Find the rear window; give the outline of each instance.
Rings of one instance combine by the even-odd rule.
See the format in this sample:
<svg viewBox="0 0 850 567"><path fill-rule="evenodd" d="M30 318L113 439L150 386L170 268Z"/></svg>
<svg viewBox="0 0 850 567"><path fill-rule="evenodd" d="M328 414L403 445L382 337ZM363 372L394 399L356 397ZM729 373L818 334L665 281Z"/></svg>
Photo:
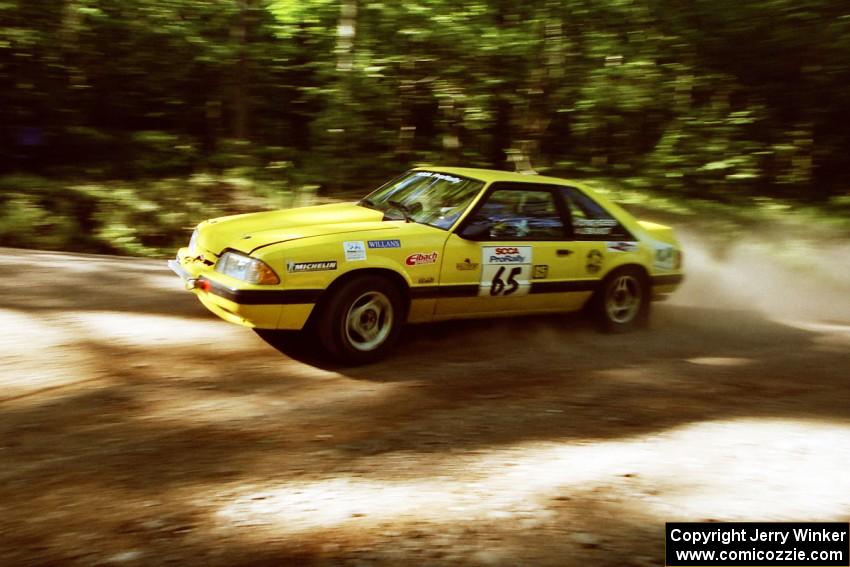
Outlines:
<svg viewBox="0 0 850 567"><path fill-rule="evenodd" d="M614 240L635 240L628 230L599 204L579 190L571 187L563 187L563 194L571 215L575 240L597 240L601 241Z"/></svg>

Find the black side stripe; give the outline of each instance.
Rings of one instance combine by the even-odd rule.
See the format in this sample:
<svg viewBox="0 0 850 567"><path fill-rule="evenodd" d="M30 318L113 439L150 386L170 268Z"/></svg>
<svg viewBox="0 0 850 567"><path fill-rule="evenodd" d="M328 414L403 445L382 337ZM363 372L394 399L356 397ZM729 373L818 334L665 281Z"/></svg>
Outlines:
<svg viewBox="0 0 850 567"><path fill-rule="evenodd" d="M670 275L651 276L651 281L652 285L665 285L678 284L682 282L685 277L681 274L672 274Z"/></svg>
<svg viewBox="0 0 850 567"><path fill-rule="evenodd" d="M480 290L479 284L457 284L455 285L411 287L410 291L412 299L452 298L471 297L478 297ZM596 279L589 281L545 282L532 282L530 290L531 294L589 291L595 290L599 283Z"/></svg>
<svg viewBox="0 0 850 567"><path fill-rule="evenodd" d="M300 304L317 303L324 290L320 289L278 290L246 290L232 289L210 280L204 280L209 282L210 286L209 292L220 297L241 305L290 304Z"/></svg>
<svg viewBox="0 0 850 567"><path fill-rule="evenodd" d="M266 290L244 290L232 289L210 280L204 280L210 283L210 293L242 305L284 305L317 303L325 289ZM478 284L456 284L439 286L415 286L410 288L411 299L457 298L468 297L478 297L480 288ZM532 281L529 293L534 294L595 291L599 284L599 280L579 280L577 281ZM651 285L667 285L680 283L684 278L681 274L651 276Z"/></svg>
<svg viewBox="0 0 850 567"><path fill-rule="evenodd" d="M553 293L593 291L599 286L599 280L580 280L578 281L533 281L531 284L530 294Z"/></svg>
<svg viewBox="0 0 850 567"><path fill-rule="evenodd" d="M410 293L412 299L450 298L467 297L476 297L479 292L479 284L454 284L454 285L410 287Z"/></svg>

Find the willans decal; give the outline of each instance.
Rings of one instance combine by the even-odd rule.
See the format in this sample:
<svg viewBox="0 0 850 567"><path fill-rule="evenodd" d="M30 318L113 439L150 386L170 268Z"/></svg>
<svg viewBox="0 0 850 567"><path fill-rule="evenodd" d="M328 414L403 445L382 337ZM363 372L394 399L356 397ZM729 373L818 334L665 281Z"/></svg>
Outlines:
<svg viewBox="0 0 850 567"><path fill-rule="evenodd" d="M401 244L400 240L396 239L385 239L383 240L371 240L367 241L368 248L373 249L400 248Z"/></svg>

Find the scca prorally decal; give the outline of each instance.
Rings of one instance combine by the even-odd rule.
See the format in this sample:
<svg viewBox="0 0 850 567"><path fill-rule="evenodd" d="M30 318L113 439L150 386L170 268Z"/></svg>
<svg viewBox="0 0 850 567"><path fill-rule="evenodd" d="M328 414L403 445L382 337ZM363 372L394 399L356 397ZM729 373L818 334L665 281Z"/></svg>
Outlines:
<svg viewBox="0 0 850 567"><path fill-rule="evenodd" d="M532 279L546 279L548 276L549 265L534 265L532 273Z"/></svg>
<svg viewBox="0 0 850 567"><path fill-rule="evenodd" d="M345 258L346 261L355 261L366 260L366 249L363 241L347 241L343 243Z"/></svg>
<svg viewBox="0 0 850 567"><path fill-rule="evenodd" d="M529 246L483 246L482 251L482 261L483 265L479 289L479 296L496 298L522 296L529 293L532 276L532 254L533 248Z"/></svg>
<svg viewBox="0 0 850 567"><path fill-rule="evenodd" d="M438 256L438 252L432 252L430 253L415 253L408 256L405 261L406 265L411 266L417 265L432 264L436 263Z"/></svg>
<svg viewBox="0 0 850 567"><path fill-rule="evenodd" d="M608 251L629 252L636 251L638 248L637 244L633 242L607 242L606 245Z"/></svg>
<svg viewBox="0 0 850 567"><path fill-rule="evenodd" d="M593 249L588 252L586 264L586 269L588 273L593 274L597 273L600 271L603 261L603 255L599 250Z"/></svg>
<svg viewBox="0 0 850 567"><path fill-rule="evenodd" d="M530 264L532 260L532 247L528 246L485 246L483 249L483 258L485 264Z"/></svg>
<svg viewBox="0 0 850 567"><path fill-rule="evenodd" d="M373 249L400 248L401 244L400 240L396 239L387 239L385 240L371 240L367 241L368 248Z"/></svg>
<svg viewBox="0 0 850 567"><path fill-rule="evenodd" d="M317 262L289 263L287 267L288 272L292 273L337 270L337 261L319 261Z"/></svg>

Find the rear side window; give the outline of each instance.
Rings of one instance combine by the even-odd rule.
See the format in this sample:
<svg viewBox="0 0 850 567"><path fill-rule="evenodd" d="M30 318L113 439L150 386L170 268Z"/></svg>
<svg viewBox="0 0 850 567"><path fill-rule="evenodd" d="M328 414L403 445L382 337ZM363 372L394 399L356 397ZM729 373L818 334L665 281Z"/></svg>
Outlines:
<svg viewBox="0 0 850 567"><path fill-rule="evenodd" d="M610 240L635 240L632 234L618 221L599 204L579 190L569 187L563 187L563 194L571 215L575 240L605 241Z"/></svg>

